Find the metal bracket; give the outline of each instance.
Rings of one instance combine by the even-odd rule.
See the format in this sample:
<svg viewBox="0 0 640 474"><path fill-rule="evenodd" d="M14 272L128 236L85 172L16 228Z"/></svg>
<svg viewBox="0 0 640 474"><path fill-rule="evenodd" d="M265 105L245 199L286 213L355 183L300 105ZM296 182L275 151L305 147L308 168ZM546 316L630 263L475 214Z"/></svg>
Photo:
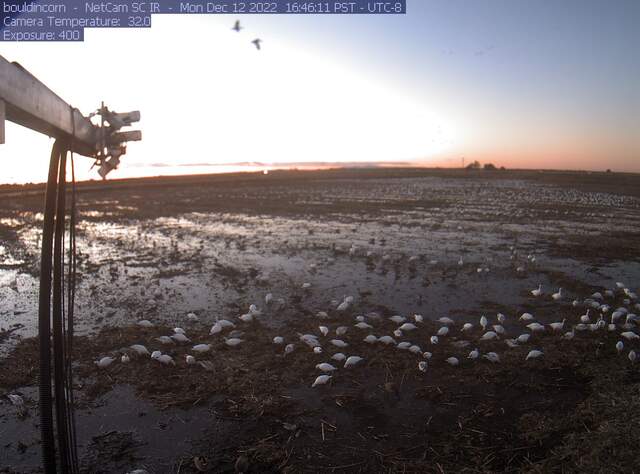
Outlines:
<svg viewBox="0 0 640 474"><path fill-rule="evenodd" d="M117 113L109 110L104 104L93 114L87 117L61 99L27 70L16 62L11 63L0 55L0 144L4 143L4 121L8 120L31 129L68 142L71 151L94 158L99 166L99 174L104 178L112 170L118 167L120 157L126 152L126 142L141 140L141 131L120 131L122 127L127 127L140 120L140 115L138 111L123 113ZM98 125L91 122L90 118L95 115L100 115L102 122Z"/></svg>

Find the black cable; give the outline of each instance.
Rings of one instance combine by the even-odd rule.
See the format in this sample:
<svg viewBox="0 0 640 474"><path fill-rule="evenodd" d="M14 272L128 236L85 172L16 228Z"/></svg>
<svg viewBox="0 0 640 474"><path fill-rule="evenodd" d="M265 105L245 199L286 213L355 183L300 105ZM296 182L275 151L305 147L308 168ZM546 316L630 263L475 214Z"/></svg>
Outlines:
<svg viewBox="0 0 640 474"><path fill-rule="evenodd" d="M71 180L71 201L69 223L69 245L67 279L67 301L66 324L65 323L65 308L62 304L63 325L62 323L64 355L64 386L66 407L67 443L70 473L78 473L78 465L75 422L75 411L74 407L72 362L73 358L73 341L74 313L76 278L76 242L75 237L76 215L76 194L75 177L74 156L73 152L75 145L75 126L74 109L70 107L72 127L72 132L70 144Z"/></svg>
<svg viewBox="0 0 640 474"><path fill-rule="evenodd" d="M42 245L39 309L40 373L40 409L43 463L46 474L55 474L57 470L55 437L58 442L58 460L61 472L74 474L78 472L78 468L72 376L72 347L76 273L76 242L75 238L76 206L75 172L72 158L72 177L71 210L69 232L69 258L67 291L68 295L65 302L64 266L66 201L66 157L69 146L57 140L53 146L46 192ZM56 429L54 433L53 412L51 358L52 354L51 331L53 327L53 350Z"/></svg>
<svg viewBox="0 0 640 474"><path fill-rule="evenodd" d="M54 236L53 263L53 303L52 307L54 372L54 383L57 433L61 471L66 474L69 470L69 456L66 399L64 387L64 359L63 314L63 299L64 295L63 284L64 245L63 236L65 224L66 196L66 149L62 148L61 152L57 188L57 203Z"/></svg>
<svg viewBox="0 0 640 474"><path fill-rule="evenodd" d="M52 404L51 375L51 323L50 319L52 255L57 184L60 156L60 145L57 140L52 148L48 178L45 197L45 209L43 223L39 303L39 318L38 322L39 330L40 369L39 386L39 402L43 466L46 474L56 474L56 459Z"/></svg>
<svg viewBox="0 0 640 474"><path fill-rule="evenodd" d="M77 266L76 251L76 192L75 173L73 149L73 143L72 141L71 156L71 202L69 232L69 259L68 282L68 297L67 328L66 335L67 349L66 372L68 411L68 418L72 466L74 474L78 472L78 463L76 437L75 403L73 392L73 375L72 371L74 323L74 310Z"/></svg>

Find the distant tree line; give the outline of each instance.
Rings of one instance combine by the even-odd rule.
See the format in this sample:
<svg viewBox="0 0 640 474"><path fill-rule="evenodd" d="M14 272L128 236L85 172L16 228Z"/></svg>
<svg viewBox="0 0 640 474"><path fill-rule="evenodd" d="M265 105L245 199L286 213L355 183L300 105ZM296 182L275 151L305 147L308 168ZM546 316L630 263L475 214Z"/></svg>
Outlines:
<svg viewBox="0 0 640 474"><path fill-rule="evenodd" d="M491 171L496 170L498 169L493 163L486 163L483 165L478 161L476 160L464 167L468 170L477 170L482 169ZM499 168L501 170L507 169L503 166Z"/></svg>

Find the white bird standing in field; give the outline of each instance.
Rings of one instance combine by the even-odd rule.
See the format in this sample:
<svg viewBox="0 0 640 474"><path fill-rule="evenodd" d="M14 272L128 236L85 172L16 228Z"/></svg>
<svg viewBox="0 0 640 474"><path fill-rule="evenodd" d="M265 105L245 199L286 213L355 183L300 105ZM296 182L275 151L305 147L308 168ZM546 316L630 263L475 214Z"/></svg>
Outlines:
<svg viewBox="0 0 640 474"><path fill-rule="evenodd" d="M459 364L459 360L455 357L450 357L445 360L449 365L454 366L458 366Z"/></svg>
<svg viewBox="0 0 640 474"><path fill-rule="evenodd" d="M207 352L211 349L211 345L209 344L199 344L192 347L192 351L199 353L202 353Z"/></svg>
<svg viewBox="0 0 640 474"><path fill-rule="evenodd" d="M346 311L349 308L351 303L345 298L337 307L337 311L342 312Z"/></svg>
<svg viewBox="0 0 640 474"><path fill-rule="evenodd" d="M189 365L193 365L196 364L196 360L194 356L190 355L186 355L185 359L187 364Z"/></svg>
<svg viewBox="0 0 640 474"><path fill-rule="evenodd" d="M225 319L223 319L216 321L216 322L212 327L210 331L210 335L214 335L219 333L223 331L224 329L229 328L235 327L235 324Z"/></svg>
<svg viewBox="0 0 640 474"><path fill-rule="evenodd" d="M93 362L97 365L97 367L102 369L107 367L113 363L115 359L107 356L102 358L97 361Z"/></svg>
<svg viewBox="0 0 640 474"><path fill-rule="evenodd" d="M635 362L637 355L636 357L636 352L633 350L631 350L628 355L628 359L633 363Z"/></svg>
<svg viewBox="0 0 640 474"><path fill-rule="evenodd" d="M556 322L552 323L549 325L554 332L562 331L563 330L566 319L564 319L560 322Z"/></svg>
<svg viewBox="0 0 640 474"><path fill-rule="evenodd" d="M316 365L316 368L324 372L332 372L338 369L332 365L328 363L321 363Z"/></svg>
<svg viewBox="0 0 640 474"><path fill-rule="evenodd" d="M544 327L542 324L535 322L527 325L525 326L528 328L533 332L540 332L544 331Z"/></svg>
<svg viewBox="0 0 640 474"><path fill-rule="evenodd" d="M529 321L534 319L534 317L532 314L524 312L520 317L519 320L524 321Z"/></svg>
<svg viewBox="0 0 640 474"><path fill-rule="evenodd" d="M623 351L624 347L624 343L622 341L618 341L615 346L618 353L619 354Z"/></svg>
<svg viewBox="0 0 640 474"><path fill-rule="evenodd" d="M449 330L448 326L442 326L437 332L437 336L441 337L446 336L449 332Z"/></svg>
<svg viewBox="0 0 640 474"><path fill-rule="evenodd" d="M326 335L330 332L329 331L328 327L324 326L319 326L319 329L323 336L328 336Z"/></svg>
<svg viewBox="0 0 640 474"><path fill-rule="evenodd" d="M238 317L241 321L247 323L252 322L254 318L254 314L250 312L250 313L243 314Z"/></svg>
<svg viewBox="0 0 640 474"><path fill-rule="evenodd" d="M159 354L158 355L159 351L155 351L152 355L152 359L156 360L161 363L165 365L171 365L169 364L175 365L175 362L174 362L172 357L166 354Z"/></svg>
<svg viewBox="0 0 640 474"><path fill-rule="evenodd" d="M437 321L441 323L442 324L449 325L453 325L454 323L454 322L451 318L444 316L446 317L440 317Z"/></svg>
<svg viewBox="0 0 640 474"><path fill-rule="evenodd" d="M465 332L471 330L473 328L473 324L469 323L465 323L461 329L462 332Z"/></svg>
<svg viewBox="0 0 640 474"><path fill-rule="evenodd" d="M470 352L467 358L470 359L475 360L479 358L480 354L479 350L476 348Z"/></svg>
<svg viewBox="0 0 640 474"><path fill-rule="evenodd" d="M225 339L225 344L230 347L235 347L239 345L239 344L243 342L243 340L238 338L227 338L229 339Z"/></svg>
<svg viewBox="0 0 640 474"><path fill-rule="evenodd" d="M402 331L411 331L416 329L417 328L414 324L410 323L403 323L398 329Z"/></svg>
<svg viewBox="0 0 640 474"><path fill-rule="evenodd" d="M439 339L438 336L434 336L436 335L432 336L431 336L430 340L431 344L435 345L439 343Z"/></svg>
<svg viewBox="0 0 640 474"><path fill-rule="evenodd" d="M531 290L531 294L535 297L537 297L541 295L542 293L542 286L543 285L539 284L538 288L533 290Z"/></svg>
<svg viewBox="0 0 640 474"><path fill-rule="evenodd" d="M146 347L142 345L138 344L134 344L129 347L139 355L150 355L150 354Z"/></svg>
<svg viewBox="0 0 640 474"><path fill-rule="evenodd" d="M488 360L493 363L497 363L500 362L500 359L498 354L494 352L490 352L488 353L483 355L482 357Z"/></svg>
<svg viewBox="0 0 640 474"><path fill-rule="evenodd" d="M396 342L391 336L387 335L379 337L378 340L378 341L386 345L394 345L397 343Z"/></svg>
<svg viewBox="0 0 640 474"><path fill-rule="evenodd" d="M329 342L333 345L340 348L343 348L348 346L348 343L344 342L343 340L337 339L333 339Z"/></svg>
<svg viewBox="0 0 640 474"><path fill-rule="evenodd" d="M505 328L501 325L497 324L499 325L494 325L492 326L495 332L499 335L504 335L506 332Z"/></svg>
<svg viewBox="0 0 640 474"><path fill-rule="evenodd" d="M299 334L299 340L307 345L312 348L315 347L320 346L320 344L318 340L318 336L314 334Z"/></svg>
<svg viewBox="0 0 640 474"><path fill-rule="evenodd" d="M378 341L378 339L375 335L369 334L362 340L365 342L369 344L372 344Z"/></svg>
<svg viewBox="0 0 640 474"><path fill-rule="evenodd" d="M295 348L295 345L293 344L287 344L284 351L285 355L289 354L293 352Z"/></svg>
<svg viewBox="0 0 640 474"><path fill-rule="evenodd" d="M130 362L130 358L127 354L123 354L121 357L121 362L124 363L128 363Z"/></svg>
<svg viewBox="0 0 640 474"><path fill-rule="evenodd" d="M590 317L589 315L590 311L588 308L587 311L585 314L581 315L580 319L581 323L586 324L590 323Z"/></svg>
<svg viewBox="0 0 640 474"><path fill-rule="evenodd" d="M365 322L360 322L356 324L355 323L355 327L359 329L370 329L374 326L372 326Z"/></svg>
<svg viewBox="0 0 640 474"><path fill-rule="evenodd" d="M336 361L339 362L341 362L345 360L346 358L346 356L342 353L335 353L331 358Z"/></svg>
<svg viewBox="0 0 640 474"><path fill-rule="evenodd" d="M531 334L525 333L523 334L522 334L516 339L518 343L527 343L529 340L531 336Z"/></svg>
<svg viewBox="0 0 640 474"><path fill-rule="evenodd" d="M428 365L426 361L420 361L418 364L418 369L422 372L426 372L427 370Z"/></svg>
<svg viewBox="0 0 640 474"><path fill-rule="evenodd" d="M493 340L498 338L498 334L496 332L492 331L486 331L488 332L484 333L480 339L480 340L485 341Z"/></svg>
<svg viewBox="0 0 640 474"><path fill-rule="evenodd" d="M615 324L616 323L619 321L622 316L624 316L625 312L621 311L618 309L611 313L611 323Z"/></svg>
<svg viewBox="0 0 640 474"><path fill-rule="evenodd" d="M485 331L488 324L488 320L483 314L480 319L480 324L482 327Z"/></svg>
<svg viewBox="0 0 640 474"><path fill-rule="evenodd" d="M553 300L557 301L561 299L562 299L562 288L559 288L558 292L552 294L552 296Z"/></svg>
<svg viewBox="0 0 640 474"><path fill-rule="evenodd" d="M534 359L536 359L542 356L543 356L543 352L539 350L531 350L526 357L525 360Z"/></svg>
<svg viewBox="0 0 640 474"><path fill-rule="evenodd" d="M354 366L364 359L363 358L358 356L349 356L346 360L344 367L347 368Z"/></svg>
<svg viewBox="0 0 640 474"><path fill-rule="evenodd" d="M176 333L169 337L171 338L175 341L183 343L190 342L190 339L183 333Z"/></svg>
<svg viewBox="0 0 640 474"><path fill-rule="evenodd" d="M154 326L149 320L144 319L139 321L138 320L137 324L139 327L146 328L150 328Z"/></svg>
<svg viewBox="0 0 640 474"><path fill-rule="evenodd" d="M506 316L504 314L500 313L497 314L497 319L500 324L504 324L504 323L506 320Z"/></svg>
<svg viewBox="0 0 640 474"><path fill-rule="evenodd" d="M321 375L317 377L312 385L312 388L321 385L327 384L333 376L325 375Z"/></svg>
<svg viewBox="0 0 640 474"><path fill-rule="evenodd" d="M273 343L279 345L283 344L284 342L284 338L280 336L277 336L273 338Z"/></svg>

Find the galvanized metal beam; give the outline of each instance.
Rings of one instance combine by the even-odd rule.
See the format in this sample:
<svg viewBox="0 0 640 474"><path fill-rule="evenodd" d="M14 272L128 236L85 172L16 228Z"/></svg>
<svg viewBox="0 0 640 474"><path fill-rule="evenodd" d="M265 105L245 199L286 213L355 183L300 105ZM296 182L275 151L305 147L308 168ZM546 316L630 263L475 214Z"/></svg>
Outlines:
<svg viewBox="0 0 640 474"><path fill-rule="evenodd" d="M9 62L0 55L0 102L4 102L4 118L13 122L58 139L65 139L69 144L73 143L74 151L87 156L92 156L96 150L96 145L99 140L97 127L88 119L58 96L19 64ZM3 126L4 122L2 113L0 113L0 143L4 142Z"/></svg>

